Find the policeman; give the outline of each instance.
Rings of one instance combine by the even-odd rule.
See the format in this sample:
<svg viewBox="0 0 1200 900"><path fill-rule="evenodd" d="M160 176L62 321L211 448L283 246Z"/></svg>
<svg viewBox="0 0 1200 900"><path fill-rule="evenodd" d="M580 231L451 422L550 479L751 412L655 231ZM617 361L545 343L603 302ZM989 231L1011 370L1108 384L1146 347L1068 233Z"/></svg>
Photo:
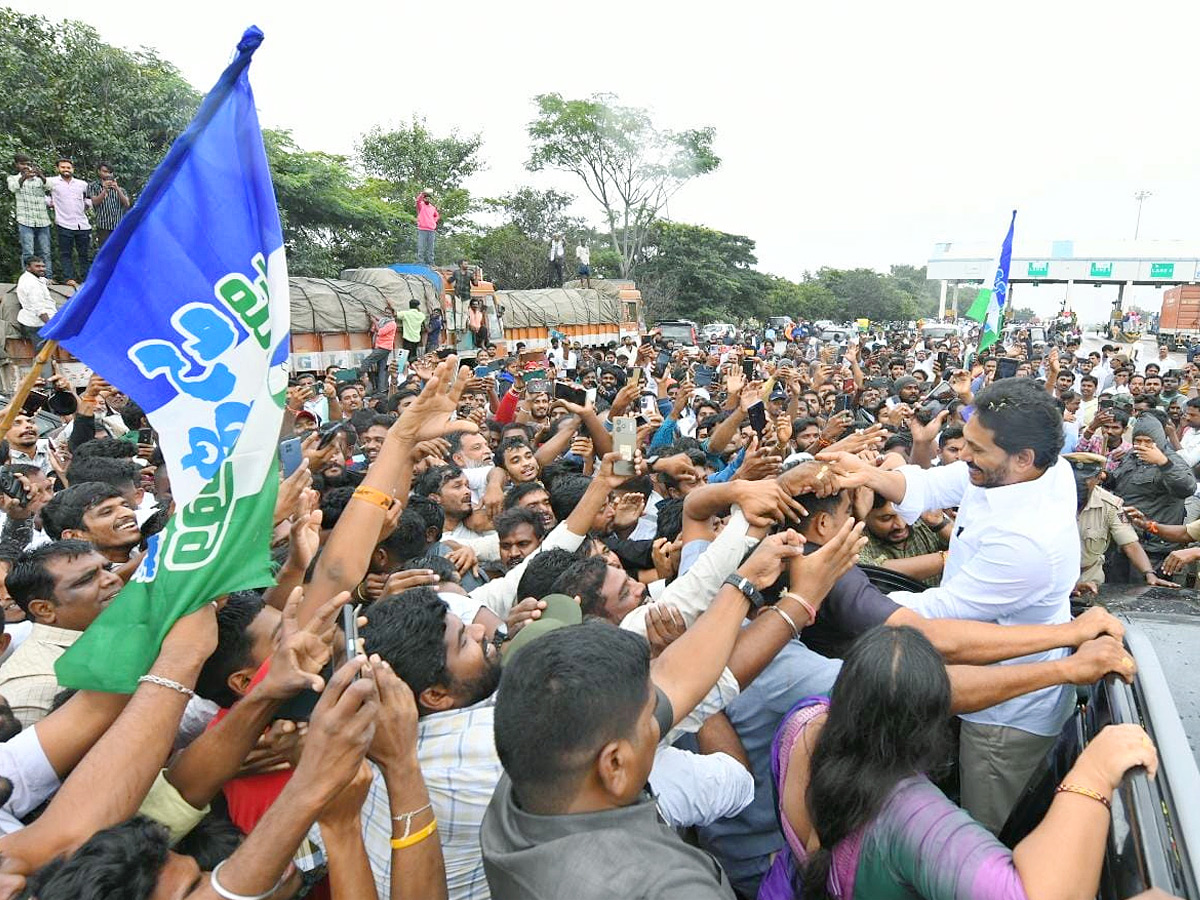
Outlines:
<svg viewBox="0 0 1200 900"><path fill-rule="evenodd" d="M1115 543L1127 557L1133 569L1151 586L1178 587L1175 583L1158 577L1134 529L1123 511L1123 504L1119 497L1098 486L1105 466L1106 458L1099 454L1084 452L1064 454L1074 470L1077 490L1077 519L1081 545L1081 574L1073 594L1079 596L1098 594L1099 585L1105 581L1104 564L1105 555L1110 545Z"/></svg>

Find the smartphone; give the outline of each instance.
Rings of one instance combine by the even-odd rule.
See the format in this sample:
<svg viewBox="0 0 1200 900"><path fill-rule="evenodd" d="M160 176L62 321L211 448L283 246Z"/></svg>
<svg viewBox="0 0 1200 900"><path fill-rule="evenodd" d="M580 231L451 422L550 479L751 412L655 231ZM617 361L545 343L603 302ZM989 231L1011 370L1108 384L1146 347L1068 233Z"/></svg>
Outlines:
<svg viewBox="0 0 1200 900"><path fill-rule="evenodd" d="M838 365L842 363L845 355L845 349L842 345L838 345L835 356L835 361Z"/></svg>
<svg viewBox="0 0 1200 900"><path fill-rule="evenodd" d="M324 449L332 442L338 433L345 430L345 423L337 422L339 423L328 423L320 427L319 431L320 437L317 444L318 449Z"/></svg>
<svg viewBox="0 0 1200 900"><path fill-rule="evenodd" d="M654 367L655 376L661 378L665 373L671 361L671 354L664 350L659 352Z"/></svg>
<svg viewBox="0 0 1200 900"><path fill-rule="evenodd" d="M348 368L346 369L340 369L335 375L336 382L354 382L359 380L360 374L358 368Z"/></svg>
<svg viewBox="0 0 1200 900"><path fill-rule="evenodd" d="M474 368L474 376L477 378L486 378L493 370L490 369L488 365L476 365Z"/></svg>
<svg viewBox="0 0 1200 900"><path fill-rule="evenodd" d="M637 423L634 417L626 416L618 416L613 419L613 448L620 454L620 458L614 464L614 474L628 477L635 474L635 458L637 435Z"/></svg>
<svg viewBox="0 0 1200 900"><path fill-rule="evenodd" d="M948 352L946 351L941 351L937 353L937 362L940 369L944 372L947 366Z"/></svg>
<svg viewBox="0 0 1200 900"><path fill-rule="evenodd" d="M927 401L933 400L938 401L948 400L954 396L954 390L948 382L943 381L938 384L925 396L924 400Z"/></svg>
<svg viewBox="0 0 1200 900"><path fill-rule="evenodd" d="M639 366L633 369L630 375L630 383L635 387L640 386L643 371L641 367Z"/></svg>
<svg viewBox="0 0 1200 900"><path fill-rule="evenodd" d="M835 401L834 410L835 413L846 411L852 411L854 407L853 396L849 394L839 394Z"/></svg>
<svg viewBox="0 0 1200 900"><path fill-rule="evenodd" d="M42 391L30 391L26 398L22 408L22 412L27 415L33 415L38 411L44 407L50 396Z"/></svg>
<svg viewBox="0 0 1200 900"><path fill-rule="evenodd" d="M594 405L597 397L597 388L588 388L585 392L585 401Z"/></svg>
<svg viewBox="0 0 1200 900"><path fill-rule="evenodd" d="M291 438L281 442L279 446L279 455L282 471L285 478L291 476L299 467L304 458L301 448L301 440L297 438Z"/></svg>
<svg viewBox="0 0 1200 900"><path fill-rule="evenodd" d="M715 372L711 367L705 366L698 366L694 375L694 382L697 387L707 387L711 385L715 376Z"/></svg>
<svg viewBox="0 0 1200 900"><path fill-rule="evenodd" d="M342 624L345 641L345 658L347 662L359 655L359 635L357 622L358 610L355 604L347 603L341 609ZM355 680L362 676L356 675Z"/></svg>
<svg viewBox="0 0 1200 900"><path fill-rule="evenodd" d="M400 349L396 354L397 378L402 381L405 376L405 372L409 363L409 351L406 349Z"/></svg>
<svg viewBox="0 0 1200 900"><path fill-rule="evenodd" d="M587 397L584 389L569 382L557 381L554 385L554 398L564 400L575 405L582 406L586 403Z"/></svg>
<svg viewBox="0 0 1200 900"><path fill-rule="evenodd" d="M1014 357L1001 357L996 360L996 366L995 377L997 380L1005 378L1011 378L1015 376L1019 363Z"/></svg>
<svg viewBox="0 0 1200 900"><path fill-rule="evenodd" d="M744 359L741 363L744 376L748 379L754 379L756 363L754 359Z"/></svg>
<svg viewBox="0 0 1200 900"><path fill-rule="evenodd" d="M150 444L152 441L152 428L147 427L138 429L138 444Z"/></svg>
<svg viewBox="0 0 1200 900"><path fill-rule="evenodd" d="M747 410L747 417L750 424L755 431L761 435L766 427L767 420L764 403L760 400L750 406Z"/></svg>
<svg viewBox="0 0 1200 900"><path fill-rule="evenodd" d="M552 389L552 383L543 377L532 380L528 382L527 393L531 394L538 393L551 393Z"/></svg>
<svg viewBox="0 0 1200 900"><path fill-rule="evenodd" d="M650 334L642 334L640 340L640 344L643 345L654 344L654 335Z"/></svg>
<svg viewBox="0 0 1200 900"><path fill-rule="evenodd" d="M545 381L547 373L545 368L537 369L525 373L524 380L527 384L538 381ZM548 388L544 388L542 390L548 390Z"/></svg>

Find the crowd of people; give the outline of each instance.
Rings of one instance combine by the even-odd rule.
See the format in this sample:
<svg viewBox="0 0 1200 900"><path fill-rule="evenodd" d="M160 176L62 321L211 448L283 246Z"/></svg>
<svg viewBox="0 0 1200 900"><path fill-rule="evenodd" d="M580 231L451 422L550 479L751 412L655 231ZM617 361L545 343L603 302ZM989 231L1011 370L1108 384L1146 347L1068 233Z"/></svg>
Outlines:
<svg viewBox="0 0 1200 900"><path fill-rule="evenodd" d="M272 534L237 537L271 541L277 584L227 595L176 622L133 696L61 689L53 665L116 596L173 510L169 473L144 412L98 375L76 392L58 376L36 396L75 392L76 411L58 417L27 403L6 435L0 488L4 629L0 682L0 897L72 898L610 898L1092 898L1098 886L1113 793L1131 767L1156 768L1155 746L1137 725L1109 725L1088 745L1057 789L1041 824L1010 850L996 836L1075 707L1075 686L1137 672L1119 620L1092 600L1104 580L1167 584L1200 557L1194 467L1200 460L1200 381L1194 366L1140 365L1109 348L1035 347L1022 332L980 354L957 333L936 339L900 325L825 344L800 330L696 347L676 346L652 331L599 349L557 340L547 352L480 344L466 359L428 342L430 324L413 315L378 322L374 369L293 373L280 441L300 440L300 462L281 475Z"/></svg>
<svg viewBox="0 0 1200 900"><path fill-rule="evenodd" d="M111 163L97 163L95 178L89 182L75 177L74 162L68 157L58 157L52 176L48 176L38 163L25 154L16 154L13 163L16 173L8 176L7 185L14 198L22 265L28 272L30 260L36 259L42 266L41 274L48 280L75 288L86 277L93 252L103 245L131 206L131 197L121 185ZM57 246L59 266L56 279L51 250L51 225Z"/></svg>

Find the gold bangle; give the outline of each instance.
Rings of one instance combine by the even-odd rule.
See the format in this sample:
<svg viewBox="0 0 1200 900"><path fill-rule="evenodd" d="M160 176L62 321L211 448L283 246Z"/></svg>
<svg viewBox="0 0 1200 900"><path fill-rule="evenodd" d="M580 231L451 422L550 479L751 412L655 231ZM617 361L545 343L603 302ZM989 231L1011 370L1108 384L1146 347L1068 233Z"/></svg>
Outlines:
<svg viewBox="0 0 1200 900"><path fill-rule="evenodd" d="M1098 792L1080 785L1064 782L1056 788L1055 793L1071 793L1080 795L1098 801L1111 813L1111 804L1110 800Z"/></svg>
<svg viewBox="0 0 1200 900"><path fill-rule="evenodd" d="M419 843L424 840L436 831L437 827L437 821L435 818L431 823L408 837L404 838L391 838L390 845L393 850L401 850Z"/></svg>
<svg viewBox="0 0 1200 900"><path fill-rule="evenodd" d="M352 495L352 499L362 500L377 506L385 512L389 511L394 498L383 492L373 488L365 486L359 486L354 491Z"/></svg>

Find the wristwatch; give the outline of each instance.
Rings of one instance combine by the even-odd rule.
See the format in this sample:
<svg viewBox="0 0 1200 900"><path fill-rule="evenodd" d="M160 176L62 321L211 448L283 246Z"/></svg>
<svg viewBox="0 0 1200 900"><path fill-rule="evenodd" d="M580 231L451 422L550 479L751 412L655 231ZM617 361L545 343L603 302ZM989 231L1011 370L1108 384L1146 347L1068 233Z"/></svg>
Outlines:
<svg viewBox="0 0 1200 900"><path fill-rule="evenodd" d="M763 595L754 585L751 581L743 576L734 573L730 575L724 580L723 584L733 586L743 594L750 603L752 608L757 609L763 606L766 601Z"/></svg>
<svg viewBox="0 0 1200 900"><path fill-rule="evenodd" d="M654 455L646 458L645 460L646 468L648 473L653 473L655 465L659 461L660 457L659 455Z"/></svg>

